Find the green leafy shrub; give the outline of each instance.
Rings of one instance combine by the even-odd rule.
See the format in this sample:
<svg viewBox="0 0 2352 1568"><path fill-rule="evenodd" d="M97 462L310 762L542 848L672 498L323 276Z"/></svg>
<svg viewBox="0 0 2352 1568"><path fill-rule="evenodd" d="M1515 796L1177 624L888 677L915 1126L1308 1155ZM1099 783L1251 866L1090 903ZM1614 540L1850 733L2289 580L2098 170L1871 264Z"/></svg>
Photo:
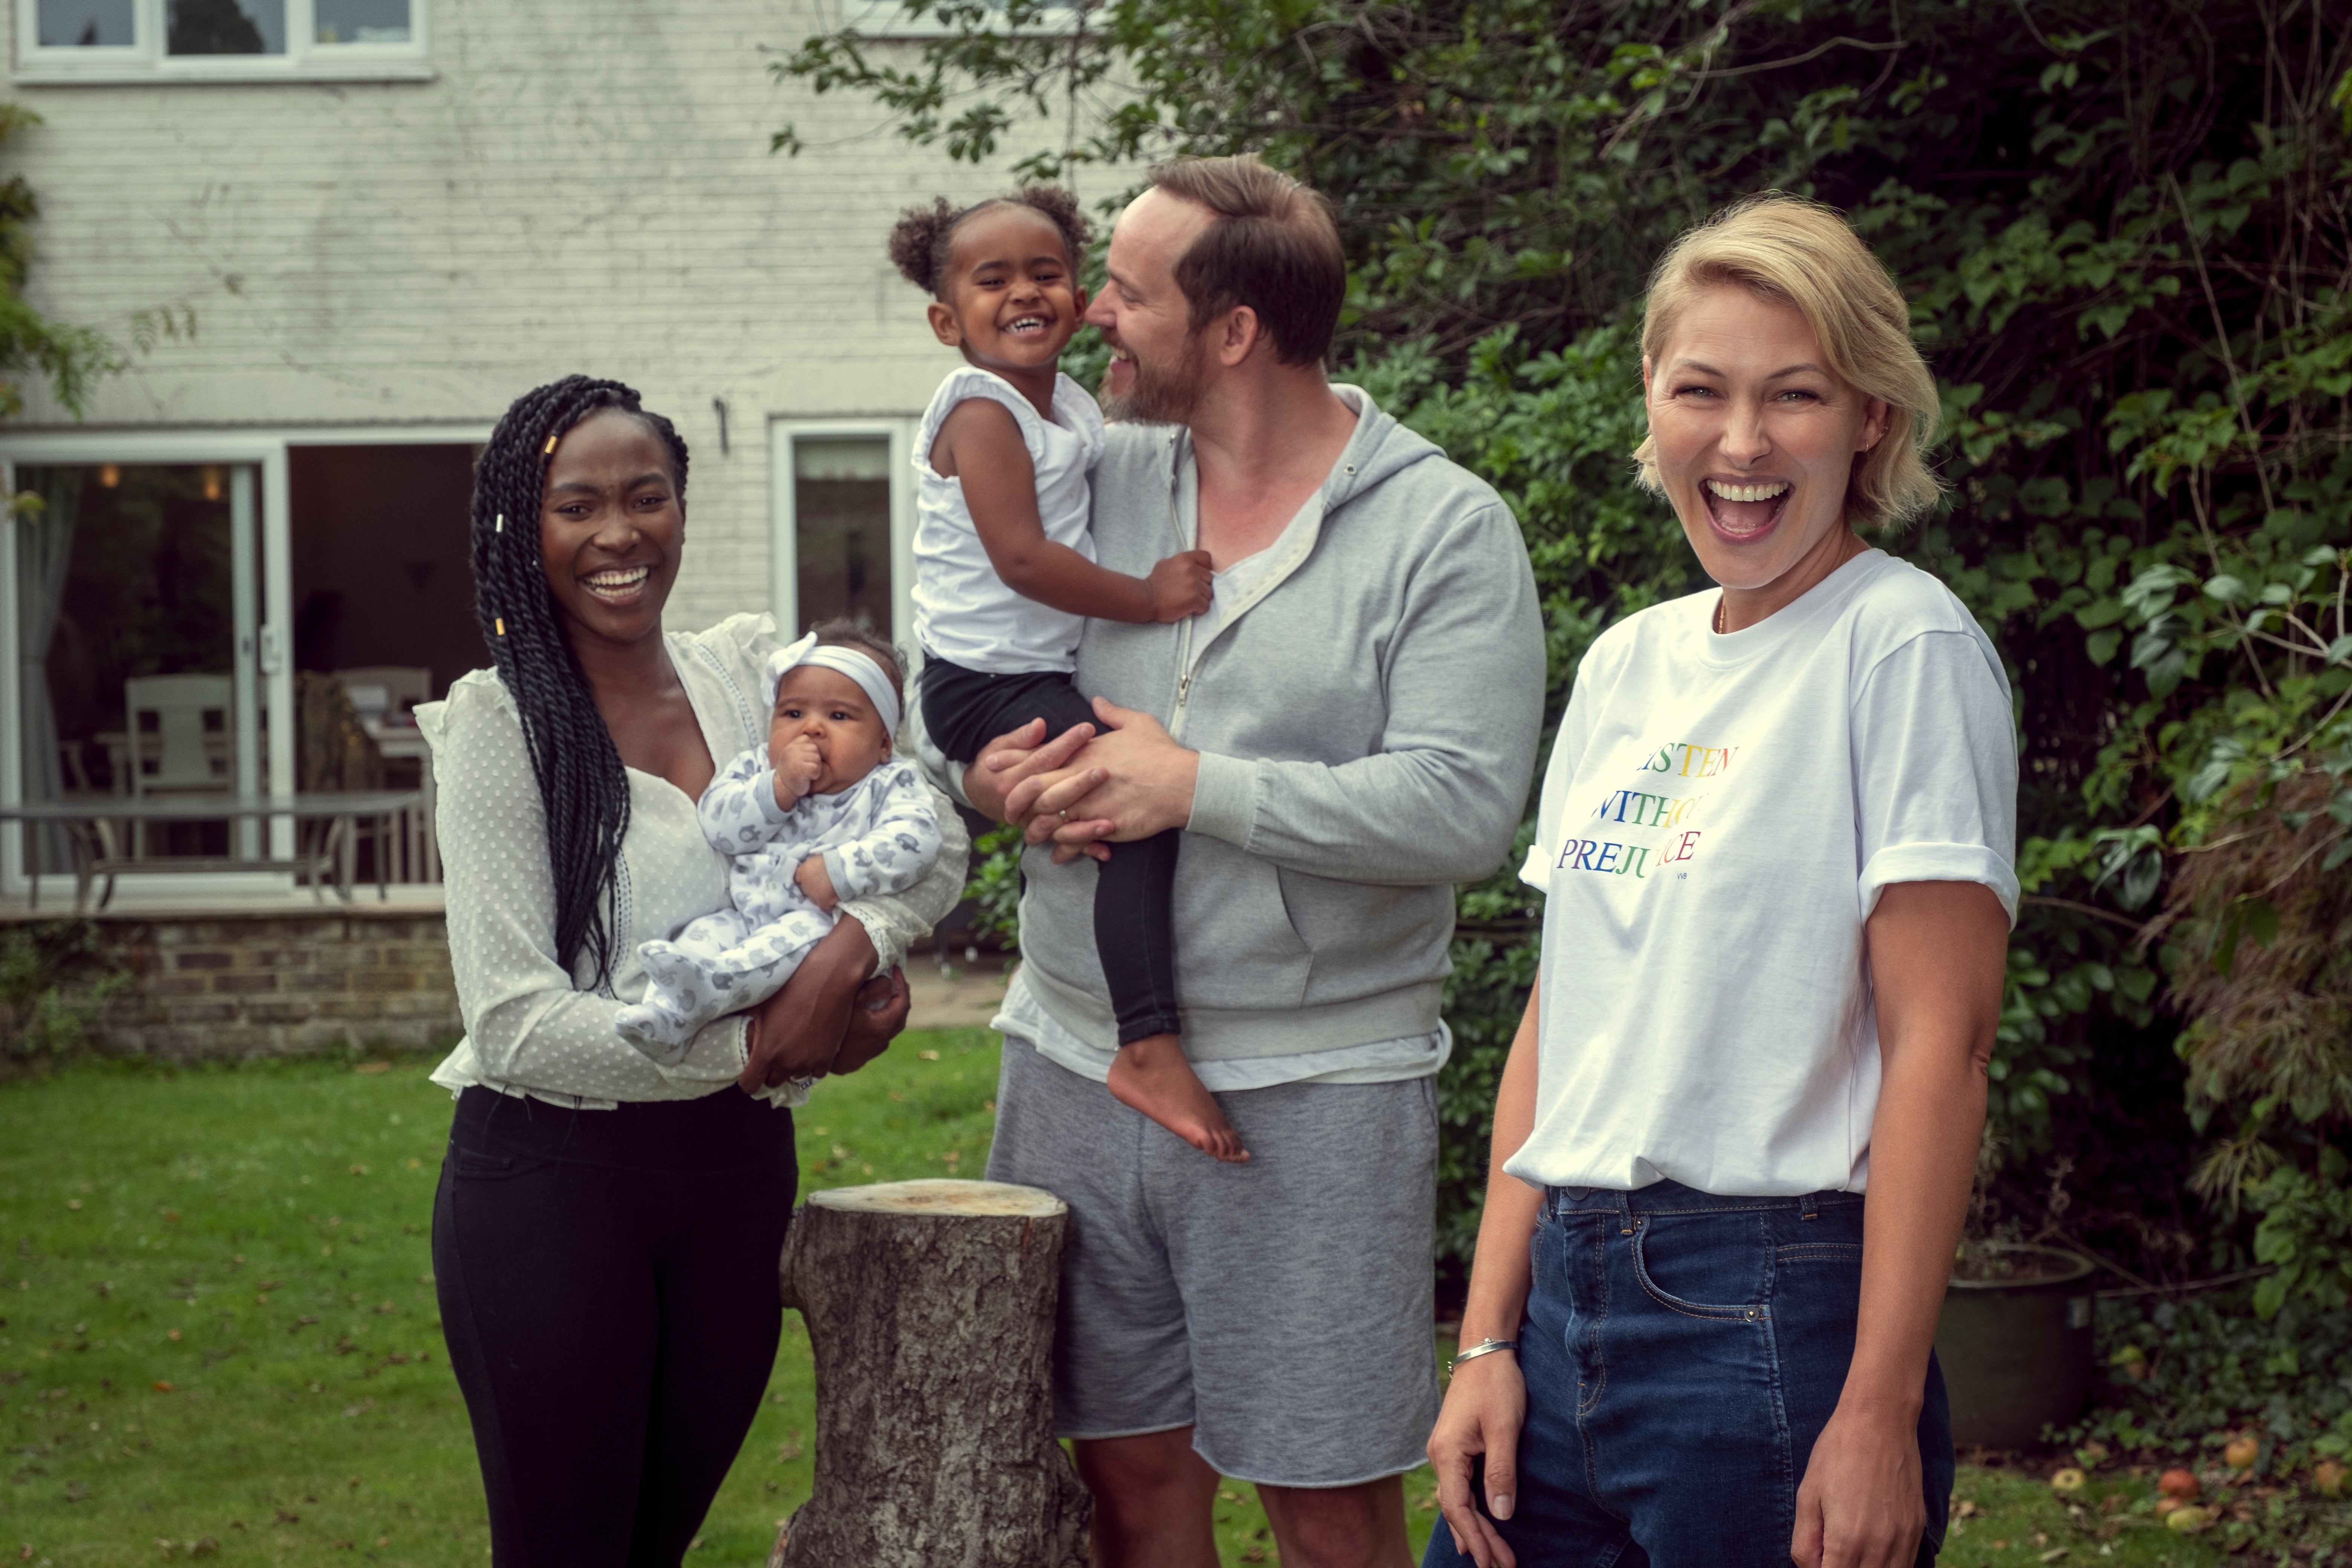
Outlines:
<svg viewBox="0 0 2352 1568"><path fill-rule="evenodd" d="M100 1044L99 1023L106 1000L131 984L120 959L103 942L101 929L95 921L77 921L21 923L0 929L0 1053L21 1064L79 1052Z"/></svg>
<svg viewBox="0 0 2352 1568"><path fill-rule="evenodd" d="M1017 829L1002 824L975 839L965 896L977 905L969 929L973 934L994 937L1007 952L1018 952L1018 907L1023 887L1020 861L1023 834Z"/></svg>

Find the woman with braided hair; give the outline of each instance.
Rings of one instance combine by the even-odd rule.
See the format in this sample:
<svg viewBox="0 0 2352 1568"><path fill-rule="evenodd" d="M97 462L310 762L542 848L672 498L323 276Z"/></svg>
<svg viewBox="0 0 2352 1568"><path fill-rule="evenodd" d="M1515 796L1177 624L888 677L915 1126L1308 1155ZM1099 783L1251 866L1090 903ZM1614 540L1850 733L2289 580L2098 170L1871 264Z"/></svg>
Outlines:
<svg viewBox="0 0 2352 1568"><path fill-rule="evenodd" d="M968 846L956 816L938 802L943 846L936 868L900 894L844 900L841 919L774 997L701 1027L671 1059L656 1062L615 1033L615 1015L645 993L636 949L728 904L728 861L705 840L695 805L723 760L763 738L762 668L778 645L772 617L740 614L699 635L665 633L660 617L681 562L688 455L674 428L620 384L575 376L534 390L509 407L478 461L471 531L479 621L495 668L469 673L417 716L434 752L452 959L467 1036L433 1076L458 1099L434 1215L435 1275L452 1362L471 1416L488 1495L496 1563L677 1564L726 1473L763 1393L781 1325L773 1272L796 1185L792 1107L815 1075L854 1070L883 1050L908 1016L900 956L961 895Z"/></svg>

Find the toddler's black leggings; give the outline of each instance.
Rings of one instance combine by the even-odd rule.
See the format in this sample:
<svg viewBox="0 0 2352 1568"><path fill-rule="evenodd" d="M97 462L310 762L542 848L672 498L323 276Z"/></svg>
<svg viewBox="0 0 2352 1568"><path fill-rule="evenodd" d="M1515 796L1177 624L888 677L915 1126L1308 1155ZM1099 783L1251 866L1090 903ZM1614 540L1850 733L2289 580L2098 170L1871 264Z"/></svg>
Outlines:
<svg viewBox="0 0 2352 1568"><path fill-rule="evenodd" d="M1097 952L1115 1011L1121 1046L1156 1035L1181 1033L1174 974L1171 900L1181 829L1169 829L1148 839L1111 845L1109 860L1098 863L1093 916ZM1080 723L1097 723L1090 703L1066 673L1038 672L992 675L928 656L920 681L924 722L929 737L950 761L968 765L991 740L1041 716L1046 721L1048 740Z"/></svg>
<svg viewBox="0 0 2352 1568"><path fill-rule="evenodd" d="M677 1568L749 1429L772 1368L782 1316L775 1271L797 1182L792 1116L729 1087L703 1099L578 1111L475 1086L461 1093L436 1197L433 1234L435 1276L451 1362L468 1409L487 1489L495 1568Z"/></svg>

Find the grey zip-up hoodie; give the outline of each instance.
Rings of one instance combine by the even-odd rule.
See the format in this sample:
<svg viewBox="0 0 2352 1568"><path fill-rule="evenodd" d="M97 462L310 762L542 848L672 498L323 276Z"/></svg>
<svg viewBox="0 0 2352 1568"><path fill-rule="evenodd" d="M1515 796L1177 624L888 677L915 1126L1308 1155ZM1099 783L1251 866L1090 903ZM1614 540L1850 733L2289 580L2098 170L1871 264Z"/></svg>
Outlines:
<svg viewBox="0 0 2352 1568"><path fill-rule="evenodd" d="M1324 489L1321 525L1286 535L1265 577L1209 639L1196 639L1192 621L1151 626L1089 619L1077 652L1078 689L1154 715L1201 757L1194 805L1180 858L1172 909L1185 1050L1196 1061L1291 1055L1423 1035L1436 1029L1454 918L1454 884L1487 875L1503 858L1524 810L1540 722L1545 658L1533 576L1516 520L1493 489L1349 387L1360 418ZM1197 539L1197 471L1181 426L1119 424L1092 477L1094 543L1103 566L1139 576ZM1025 855L1021 924L1025 975L1042 1005L1077 1037L1111 1050L1118 1032L1092 936L1093 863L1057 867L1036 849Z"/></svg>

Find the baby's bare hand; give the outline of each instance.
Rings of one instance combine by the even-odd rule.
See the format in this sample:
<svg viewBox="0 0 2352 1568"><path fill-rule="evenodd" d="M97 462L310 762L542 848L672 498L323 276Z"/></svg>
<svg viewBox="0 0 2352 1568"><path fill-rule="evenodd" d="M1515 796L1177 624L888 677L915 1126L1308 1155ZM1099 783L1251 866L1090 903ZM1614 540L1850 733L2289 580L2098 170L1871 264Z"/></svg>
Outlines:
<svg viewBox="0 0 2352 1568"><path fill-rule="evenodd" d="M791 741L774 760L779 804L787 808L808 793L824 770L823 760L814 737L802 736Z"/></svg>

